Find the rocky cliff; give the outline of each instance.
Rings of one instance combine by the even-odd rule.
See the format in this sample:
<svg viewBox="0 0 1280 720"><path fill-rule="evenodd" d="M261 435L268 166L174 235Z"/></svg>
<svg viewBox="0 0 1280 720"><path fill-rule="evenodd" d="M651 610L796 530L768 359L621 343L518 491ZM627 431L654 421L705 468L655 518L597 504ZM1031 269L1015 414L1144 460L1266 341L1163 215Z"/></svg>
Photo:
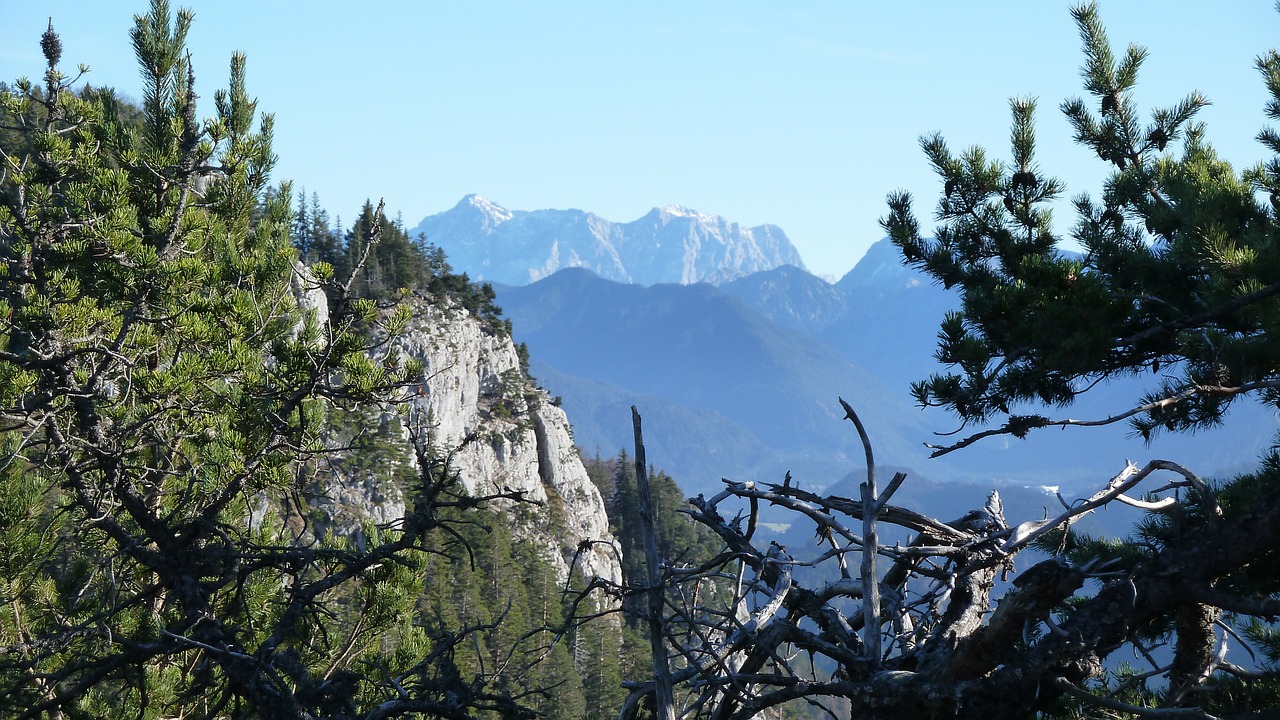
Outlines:
<svg viewBox="0 0 1280 720"><path fill-rule="evenodd" d="M452 457L451 466L471 496L517 490L538 505L504 504L498 509L510 512L514 534L537 543L563 583L577 555L577 569L584 574L621 582L620 561L601 494L590 480L576 450L565 413L528 379L512 339L448 299L437 299L415 294L409 301L414 315L406 330L386 348L423 361L424 380L412 404L417 417L424 417L435 451ZM401 489L385 481L386 469L376 475L342 468L340 464L322 479L320 510L340 532L353 531L362 519L381 524L398 520L406 511ZM325 298L301 267L294 288L302 308L316 313L321 324L327 320ZM388 411L380 420L381 429L401 427L399 417Z"/></svg>
<svg viewBox="0 0 1280 720"><path fill-rule="evenodd" d="M517 534L532 537L544 546L562 581L583 541L599 541L579 558L579 568L588 576L599 576L620 582L621 575L603 499L589 478L576 450L568 420L544 390L532 387L522 369L516 348L508 334L494 332L465 310L449 303L430 303L415 299L415 316L406 332L395 341L402 353L423 360L426 380L417 404L426 417L435 446L446 451L454 449L453 466L471 495L503 490L521 491L542 506L527 523L516 527ZM464 440L473 434L477 438L464 444Z"/></svg>

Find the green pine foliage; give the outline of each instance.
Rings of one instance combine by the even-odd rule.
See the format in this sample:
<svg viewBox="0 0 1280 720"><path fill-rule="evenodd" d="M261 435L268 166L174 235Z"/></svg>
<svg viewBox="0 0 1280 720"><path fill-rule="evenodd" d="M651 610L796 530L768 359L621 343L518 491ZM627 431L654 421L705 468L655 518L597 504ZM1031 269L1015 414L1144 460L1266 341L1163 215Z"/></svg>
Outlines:
<svg viewBox="0 0 1280 720"><path fill-rule="evenodd" d="M1133 96L1146 51L1135 44L1119 55L1110 45L1095 4L1072 9L1086 50L1082 74L1088 99L1070 99L1060 106L1081 145L1111 167L1099 197L1080 193L1072 200L1079 218L1067 237L1056 232L1047 204L1066 191L1035 159L1034 100L1014 99L1010 160L996 160L977 147L954 153L939 133L921 138L923 150L942 181L934 239L923 239L907 193L892 193L884 225L908 262L961 294L962 308L941 323L937 358L950 368L912 386L919 404L949 408L966 424L998 424L936 451L947 453L991 435L1024 436L1040 427L1128 422L1143 439L1157 432L1189 432L1223 423L1233 402L1248 396L1280 408L1280 133L1265 127L1257 136L1270 158L1239 172L1217 155L1196 115L1209 101L1197 92L1143 115ZM1125 589L1135 576L1159 571L1173 556L1209 567L1177 599L1133 597L1126 640L1143 659L1163 648L1174 659L1160 671L1161 681L1127 667L1093 677L1088 690L1130 706L1231 718L1277 707L1276 614L1280 560L1274 546L1245 536L1224 547L1198 538L1222 537L1222 528L1249 525L1259 530L1275 526L1280 463L1273 451L1255 472L1202 486L1189 482L1172 498L1154 505L1127 540L1089 537L1072 531L1041 537L1038 547L1079 567L1101 567L1098 595L1081 593L1060 607L1061 622L1102 594ZM1097 423L1054 419L1041 414L1122 376L1153 376L1151 391ZM1270 120L1280 119L1280 55L1273 50L1256 61L1271 98L1265 109ZM1217 661L1216 653L1228 634L1238 637L1259 667L1245 668ZM1077 717L1098 708L1064 699L1055 717ZM1085 249L1079 256L1057 250L1068 237Z"/></svg>
<svg viewBox="0 0 1280 720"><path fill-rule="evenodd" d="M382 211L366 201L353 225L345 231L330 227L328 214L319 204L318 197L313 194L309 203L305 202L305 192L300 192L291 227L292 241L305 263L317 268L317 275L344 277L355 275L350 291L357 297L386 301L396 299L411 291L457 303L483 321L490 332L511 335L510 321L502 317L502 309L495 304L496 294L489 283L473 283L466 273L454 273L442 249L429 243L424 236L410 238L399 219L391 222ZM374 227L379 229L377 243L372 243Z"/></svg>
<svg viewBox="0 0 1280 720"><path fill-rule="evenodd" d="M485 501L462 494L459 483L421 443L407 447L394 410L422 374L418 362L373 357L369 338L394 336L408 318L391 287L431 286L426 262L405 262L415 247L398 227L367 207L341 247L314 195L304 216L290 210L291 188L270 186L272 121L245 92L245 58L232 57L230 87L215 94L216 117L196 119L196 66L183 47L194 15L154 0L131 34L147 87L139 110L106 90L79 89L60 69L61 44L51 27L42 40L47 62L41 83L21 79L0 89L0 511L0 715L17 718L80 717L192 718L531 717L537 711L577 718L586 707L566 643L543 629L564 623L557 586L530 548L508 536L476 533ZM403 521L341 533L316 521L316 492L336 474L401 492L407 507ZM319 283L331 300L329 327L298 305L297 284ZM334 274L350 246L374 261L350 282ZM438 585L441 558L467 561L467 581ZM296 269L300 252L318 268L313 278ZM392 240L381 251L379 224Z"/></svg>
<svg viewBox="0 0 1280 720"><path fill-rule="evenodd" d="M1001 432L1018 436L1055 421L1018 406L1069 405L1079 394L1119 376L1153 375L1151 393L1135 400L1131 423L1144 438L1157 431L1189 431L1219 424L1233 401L1250 394L1276 405L1280 351L1280 245L1277 241L1280 203L1280 161L1273 158L1238 172L1216 154L1196 116L1209 102L1197 91L1143 116L1133 96L1146 51L1134 44L1120 57L1112 51L1096 7L1090 3L1073 10L1085 45L1084 87L1091 98L1066 100L1060 108L1074 128L1076 141L1112 167L1099 198L1082 193L1072 199L1079 217L1069 236L1057 233L1047 204L1066 191L1035 159L1035 100L1014 99L1010 160L998 161L976 146L956 154L939 134L925 136L920 143L943 184L934 239L923 239L907 193L889 195L889 214L882 222L907 261L962 294L962 310L949 316L941 327L938 359L953 369L916 384L912 389L919 403L949 408L965 421L1005 420ZM1271 51L1257 63L1273 97L1266 113L1280 119L1280 56ZM1280 135L1266 127L1258 136L1265 148L1280 157ZM1056 250L1068 236L1084 248L1083 257Z"/></svg>

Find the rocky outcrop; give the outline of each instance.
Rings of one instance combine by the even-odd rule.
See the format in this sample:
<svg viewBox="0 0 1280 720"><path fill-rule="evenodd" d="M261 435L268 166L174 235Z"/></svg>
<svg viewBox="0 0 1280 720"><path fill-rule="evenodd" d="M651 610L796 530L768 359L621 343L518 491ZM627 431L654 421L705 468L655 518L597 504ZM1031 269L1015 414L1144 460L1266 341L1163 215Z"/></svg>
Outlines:
<svg viewBox="0 0 1280 720"><path fill-rule="evenodd" d="M315 275L303 263L295 261L294 268L290 281L290 288L304 317L308 316L313 317L318 326L322 327L328 324L329 320L328 300L326 295ZM295 333L300 332L302 328L301 323L293 329Z"/></svg>
<svg viewBox="0 0 1280 720"><path fill-rule="evenodd" d="M360 538L362 523L391 524L405 516L405 497L392 478L412 474L403 421L410 415L423 419L434 451L451 459L450 466L471 496L517 491L536 505L504 501L498 509L510 512L514 533L539 545L562 583L573 568L588 576L621 583L620 552L611 534L603 498L588 476L577 451L565 412L529 380L510 336L451 301L416 294L408 300L413 314L407 329L382 349L421 360L425 376L408 408L387 408L360 418L361 432L385 436L388 445L401 447L386 453L376 473L347 466L340 458L320 474L313 508L323 519L324 531ZM300 309L321 327L329 321L327 298L314 276L300 264L296 266L291 288ZM293 332L300 333L305 325L300 322Z"/></svg>
<svg viewBox="0 0 1280 720"><path fill-rule="evenodd" d="M452 466L471 495L517 490L540 505L531 513L509 508L524 521L512 523L516 533L539 544L563 581L575 557L583 574L621 581L621 570L602 498L578 456L565 412L553 404L545 391L532 387L521 367L519 355L509 335L494 332L462 308L447 303L413 299L415 315L406 332L393 341L398 351L423 361L425 379L415 404L420 417L424 417L436 451L452 455Z"/></svg>

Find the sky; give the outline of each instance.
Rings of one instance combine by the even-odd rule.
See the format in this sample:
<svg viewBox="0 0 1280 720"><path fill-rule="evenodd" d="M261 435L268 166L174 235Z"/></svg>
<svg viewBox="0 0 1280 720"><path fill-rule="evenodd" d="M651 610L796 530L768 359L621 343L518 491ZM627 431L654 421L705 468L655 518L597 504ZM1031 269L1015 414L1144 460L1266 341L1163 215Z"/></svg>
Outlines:
<svg viewBox="0 0 1280 720"><path fill-rule="evenodd" d="M276 178L315 194L331 215L354 219L365 199L385 198L387 211L410 227L475 192L511 210L579 208L618 222L632 221L656 206L680 205L748 226L773 224L783 228L812 272L838 279L884 234L878 223L890 191L910 190L924 229L930 229L940 185L919 148L920 135L941 131L954 151L978 144L1007 159L1010 97L1038 98L1038 158L1042 172L1065 180L1068 190L1054 217L1063 234L1074 221L1067 200L1079 192L1097 193L1107 168L1073 140L1057 106L1082 94L1080 40L1066 1L766 2L505 2L189 0L196 17L189 40L204 115L212 114L213 91L225 86L231 53L245 52L249 92L275 119ZM1214 103L1200 115L1218 152L1241 168L1265 158L1253 137L1267 122L1262 110L1267 97L1253 59L1280 44L1280 14L1268 0L1103 0L1099 7L1116 51L1134 41L1150 50L1134 98L1146 110L1170 105L1197 89ZM0 79L39 78L44 68L38 41L51 16L64 45L63 66L90 65L87 81L139 98L142 85L128 37L133 14L147 9L143 1L0 0L6 30L0 48Z"/></svg>

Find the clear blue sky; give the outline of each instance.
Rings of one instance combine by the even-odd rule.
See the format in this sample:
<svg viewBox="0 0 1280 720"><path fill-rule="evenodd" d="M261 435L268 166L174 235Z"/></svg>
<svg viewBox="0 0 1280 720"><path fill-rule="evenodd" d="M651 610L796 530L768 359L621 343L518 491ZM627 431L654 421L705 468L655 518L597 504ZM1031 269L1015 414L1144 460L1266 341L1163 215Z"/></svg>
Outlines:
<svg viewBox="0 0 1280 720"><path fill-rule="evenodd" d="M1065 2L712 2L307 2L191 0L197 16L190 40L200 94L208 100L226 81L228 59L235 49L247 53L249 90L276 119L277 180L289 179L318 195L330 212L351 219L365 198L383 196L409 227L475 191L510 209L582 208L616 221L631 221L657 205L680 204L748 225L781 225L814 272L840 276L878 239L887 191L911 190L927 227L940 188L918 149L918 136L938 129L956 149L978 143L1007 158L1009 97L1039 97L1041 167L1067 182L1069 194L1095 189L1106 168L1074 144L1056 106L1079 94L1080 43ZM1114 46L1137 42L1151 50L1136 96L1143 107L1168 105L1197 88L1215 104L1201 115L1221 153L1240 166L1262 158L1253 137L1263 124L1265 95L1252 58L1280 43L1280 16L1268 0L1105 0L1100 4ZM133 16L146 2L0 0L5 31L0 50L0 79L42 74L38 38L51 15L64 43L63 65L90 64L90 81L137 97L141 85L127 37ZM1057 219L1064 232L1072 220L1064 206Z"/></svg>

